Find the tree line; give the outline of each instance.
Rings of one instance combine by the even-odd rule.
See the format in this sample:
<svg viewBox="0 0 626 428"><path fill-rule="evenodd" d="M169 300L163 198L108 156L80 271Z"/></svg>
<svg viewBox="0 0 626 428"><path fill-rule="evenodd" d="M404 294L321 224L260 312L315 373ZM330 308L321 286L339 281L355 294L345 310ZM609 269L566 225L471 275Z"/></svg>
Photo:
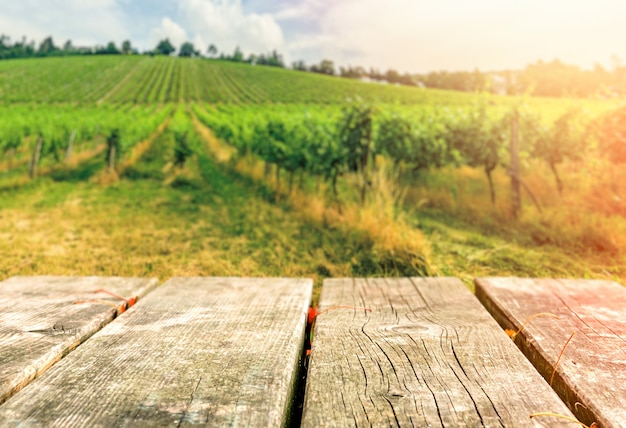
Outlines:
<svg viewBox="0 0 626 428"><path fill-rule="evenodd" d="M402 85L470 92L489 92L504 95L517 95L528 94L537 96L560 97L599 97L603 98L618 97L626 94L626 66L622 66L616 58L611 70L597 64L590 71L556 60L550 62L538 61L527 66L522 70L508 70L485 72L476 69L472 71L435 71L421 74L401 73L394 69L382 70L358 66L336 67L331 60L323 60L318 64L307 66L304 61L297 61L292 64L294 70L314 72L347 78Z"/></svg>
<svg viewBox="0 0 626 428"><path fill-rule="evenodd" d="M202 51L196 48L192 42L186 41L177 49L168 38L160 40L154 49L141 52L133 46L130 40L126 40L119 46L112 41L103 46L85 47L76 47L71 40L67 40L62 46L57 46L51 36L47 37L37 45L34 41L28 41L25 37L12 43L10 36L0 34L0 60L9 59L60 56L95 55L164 55L169 56L176 53L179 57L200 57L205 56ZM236 62L282 67L286 67L282 55L275 50L269 53L250 54L246 57L238 46L232 54L220 53L215 45L211 44L205 53L206 57Z"/></svg>
<svg viewBox="0 0 626 428"><path fill-rule="evenodd" d="M477 69L472 71L436 71L420 74L402 73L390 68L386 71L358 66L336 67L332 60L324 59L317 63L308 65L302 60L291 63L291 69L353 79L367 80L392 84L471 92L485 91L506 95L529 94L539 96L562 97L618 97L626 94L626 68L617 57L613 57L612 69L608 69L598 64L592 69L588 70L556 60L549 62L540 61L528 65L522 70L508 70L484 72ZM61 46L56 46L51 36L47 37L37 45L34 41L27 41L26 37L13 42L7 35L0 35L0 59L80 55L136 55L141 53L133 46L130 40L126 40L119 46L113 41L101 46L87 47L77 47L69 40ZM181 57L203 57L256 65L265 65L286 68L283 56L275 50L267 53L245 55L238 46L232 54L221 52L212 43L204 53L187 40L178 48L167 38L158 42L154 49L140 52L145 55L171 55L176 54Z"/></svg>

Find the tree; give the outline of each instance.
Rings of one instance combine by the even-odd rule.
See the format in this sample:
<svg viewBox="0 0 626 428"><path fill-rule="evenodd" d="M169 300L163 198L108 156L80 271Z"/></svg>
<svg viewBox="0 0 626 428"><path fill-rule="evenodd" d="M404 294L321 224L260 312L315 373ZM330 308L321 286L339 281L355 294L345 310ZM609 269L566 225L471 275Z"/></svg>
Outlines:
<svg viewBox="0 0 626 428"><path fill-rule="evenodd" d="M181 47L179 51L179 56L182 57L190 57L195 56L197 52L196 51L194 45L190 42L184 42L181 46Z"/></svg>
<svg viewBox="0 0 626 428"><path fill-rule="evenodd" d="M584 146L583 128L580 123L582 118L578 109L571 109L567 111L556 120L551 128L542 128L536 119L534 129L535 137L535 143L533 149L533 154L538 157L543 158L548 164L554 176L559 194L562 194L563 189L563 185L557 170L557 164L561 163L567 158L574 160L580 160L582 157Z"/></svg>
<svg viewBox="0 0 626 428"><path fill-rule="evenodd" d="M215 57L217 55L218 51L217 47L214 44L210 44L207 50L207 52L211 57Z"/></svg>
<svg viewBox="0 0 626 428"><path fill-rule="evenodd" d="M332 75L336 74L335 73L335 70L333 61L327 60L322 60L320 64L311 66L310 71L317 73Z"/></svg>
<svg viewBox="0 0 626 428"><path fill-rule="evenodd" d="M122 53L126 55L132 54L133 48L132 50L132 46L130 40L125 40L122 44Z"/></svg>
<svg viewBox="0 0 626 428"><path fill-rule="evenodd" d="M449 117L448 132L447 139L451 148L457 150L467 164L473 167L482 167L488 180L492 204L495 204L495 192L492 173L500 162L500 153L503 149L507 139L507 126L510 122L508 118L501 119L489 118L485 104L480 104L472 110Z"/></svg>
<svg viewBox="0 0 626 428"><path fill-rule="evenodd" d="M38 54L45 56L50 54L56 51L58 51L58 49L54 44L52 37L51 36L46 38L41 42L41 43L38 50Z"/></svg>
<svg viewBox="0 0 626 428"><path fill-rule="evenodd" d="M244 58L244 55L239 46L237 46L231 58L232 61L237 62L243 62Z"/></svg>
<svg viewBox="0 0 626 428"><path fill-rule="evenodd" d="M74 50L74 48L71 40L68 39L64 45L63 50L66 52L70 52Z"/></svg>
<svg viewBox="0 0 626 428"><path fill-rule="evenodd" d="M267 57L267 60L266 65L271 66L284 68L285 67L282 55L280 54L275 50Z"/></svg>
<svg viewBox="0 0 626 428"><path fill-rule="evenodd" d="M299 60L292 63L292 69L300 71L306 71L308 70L306 64L303 60Z"/></svg>
<svg viewBox="0 0 626 428"><path fill-rule="evenodd" d="M160 41L156 47L155 49L155 53L168 56L172 54L176 49L175 48L170 41L169 38Z"/></svg>
<svg viewBox="0 0 626 428"><path fill-rule="evenodd" d="M120 54L120 52L113 41L112 41L107 44L107 45L102 52L100 53L113 55Z"/></svg>

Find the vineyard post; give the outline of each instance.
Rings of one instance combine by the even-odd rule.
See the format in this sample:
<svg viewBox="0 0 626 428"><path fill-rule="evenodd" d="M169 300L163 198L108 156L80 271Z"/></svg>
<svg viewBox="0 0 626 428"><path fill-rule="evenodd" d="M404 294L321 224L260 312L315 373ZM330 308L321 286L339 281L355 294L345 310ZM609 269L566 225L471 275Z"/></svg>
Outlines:
<svg viewBox="0 0 626 428"><path fill-rule="evenodd" d="M266 181L269 181L269 179L271 172L271 167L272 167L271 163L266 160L264 162L264 177Z"/></svg>
<svg viewBox="0 0 626 428"><path fill-rule="evenodd" d="M13 162L16 156L16 149L15 147L11 147L9 150L8 154L9 164L9 168L10 170L13 166Z"/></svg>
<svg viewBox="0 0 626 428"><path fill-rule="evenodd" d="M31 160L29 167L29 176L32 180L36 175L37 166L39 162L41 152L43 143L43 139L40 134L37 138L35 147L32 155Z"/></svg>
<svg viewBox="0 0 626 428"><path fill-rule="evenodd" d="M115 167L115 162L117 154L117 147L119 143L119 131L115 128L111 133L107 139L108 151L108 170L113 171Z"/></svg>
<svg viewBox="0 0 626 428"><path fill-rule="evenodd" d="M72 154L74 141L75 141L76 134L76 130L74 129L71 134L70 137L65 155L65 161L67 162L70 158Z"/></svg>
<svg viewBox="0 0 626 428"><path fill-rule="evenodd" d="M512 202L512 209L513 217L517 219L521 207L520 182L519 178L520 170L519 147L519 132L518 113L516 109L512 115L511 126L510 157L511 158L510 171L509 171L511 178Z"/></svg>
<svg viewBox="0 0 626 428"><path fill-rule="evenodd" d="M108 159L108 168L109 170L113 170L115 167L116 147L114 146L110 146L109 150Z"/></svg>
<svg viewBox="0 0 626 428"><path fill-rule="evenodd" d="M294 175L294 171L292 170L290 170L288 174L288 194L291 195L293 188Z"/></svg>

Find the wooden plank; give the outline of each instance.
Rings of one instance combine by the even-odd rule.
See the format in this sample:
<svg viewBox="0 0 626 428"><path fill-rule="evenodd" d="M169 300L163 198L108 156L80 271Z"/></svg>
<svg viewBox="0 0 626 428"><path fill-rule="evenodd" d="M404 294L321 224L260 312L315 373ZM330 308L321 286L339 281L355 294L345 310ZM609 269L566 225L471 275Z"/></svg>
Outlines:
<svg viewBox="0 0 626 428"><path fill-rule="evenodd" d="M117 310L110 305L94 303L77 304L73 302L84 300L98 299L120 305L122 301L101 293L93 293L98 289L103 288L125 297L137 296L141 297L159 284L156 279L104 277L64 277L41 276L37 277L14 277L0 283L0 376L0 403L4 402L12 395L35 378L109 322L117 315Z"/></svg>
<svg viewBox="0 0 626 428"><path fill-rule="evenodd" d="M581 421L588 425L596 421L601 427L625 427L626 421L626 289L617 283L605 281L503 278L481 278L476 280L476 295L503 327L518 330L529 317L541 313L552 313L560 318L538 317L531 320L516 338L516 343L544 377L550 379L559 354L563 351L552 386ZM574 331L574 336L563 352L564 345Z"/></svg>
<svg viewBox="0 0 626 428"><path fill-rule="evenodd" d="M550 411L572 416L570 412L466 287L456 278L407 278L403 279L361 279L325 280L321 296L320 311L335 306L345 305L372 308L371 312L358 309L338 309L323 313L317 317L307 380L303 418L303 427L334 426L386 426L453 427L576 426L555 417L529 419L533 412Z"/></svg>
<svg viewBox="0 0 626 428"><path fill-rule="evenodd" d="M313 281L302 279L178 278L170 280L97 334L41 377L0 407L0 426L19 424L27 426L177 426L195 424L214 426L279 426L287 424L302 353L307 314Z"/></svg>

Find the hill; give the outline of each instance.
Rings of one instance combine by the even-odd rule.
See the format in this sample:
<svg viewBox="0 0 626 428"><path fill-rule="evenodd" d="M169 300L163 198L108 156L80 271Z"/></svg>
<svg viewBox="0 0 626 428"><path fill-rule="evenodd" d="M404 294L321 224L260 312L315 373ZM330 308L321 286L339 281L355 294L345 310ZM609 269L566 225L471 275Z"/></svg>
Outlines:
<svg viewBox="0 0 626 428"><path fill-rule="evenodd" d="M5 102L27 102L48 103L69 102L92 103L102 102L121 103L206 102L215 103L341 103L348 97L358 97L371 102L411 104L456 104L469 102L471 94L448 91L365 83L353 80L264 66L254 66L223 61L202 59L138 56L95 56L91 57L59 57L0 61L0 98Z"/></svg>

